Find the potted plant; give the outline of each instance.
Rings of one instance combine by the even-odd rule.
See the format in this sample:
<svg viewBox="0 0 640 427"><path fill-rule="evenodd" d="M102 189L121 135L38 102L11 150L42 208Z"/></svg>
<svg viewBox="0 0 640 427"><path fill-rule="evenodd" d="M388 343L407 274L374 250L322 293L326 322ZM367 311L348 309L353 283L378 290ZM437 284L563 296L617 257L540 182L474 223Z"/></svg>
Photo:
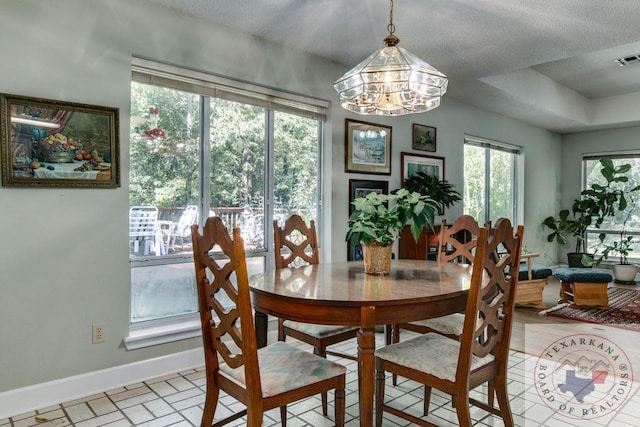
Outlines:
<svg viewBox="0 0 640 427"><path fill-rule="evenodd" d="M402 229L406 224L410 226L413 237L417 239L425 225L433 227L434 219L438 204L428 197L402 188L388 195L375 193L371 193L362 198L356 198L353 202L355 209L349 219L346 239L354 245L362 242L365 267L365 272L369 274L388 274L390 267L392 245L399 236Z"/></svg>
<svg viewBox="0 0 640 427"><path fill-rule="evenodd" d="M436 176L430 175L423 171L419 171L405 179L402 187L410 192L417 192L430 198L438 204L440 216L444 213L444 209L450 207L456 202L461 201L461 196L454 186L445 180L441 180Z"/></svg>
<svg viewBox="0 0 640 427"><path fill-rule="evenodd" d="M603 260L607 260L610 255L619 257L619 262L612 265L613 275L616 282L623 283L635 283L635 279L637 271L637 266L629 263L628 258L629 254L634 250L634 236L628 235L626 226L634 211L635 206L635 202L631 201L625 214L622 227L619 235L619 239L614 240L611 244L605 243L606 233L599 233L599 242L595 248L595 253L601 255L592 264L597 267Z"/></svg>
<svg viewBox="0 0 640 427"><path fill-rule="evenodd" d="M462 199L460 194L453 185L444 180L441 181L437 176L427 174L423 171L419 171L404 180L402 188L412 192L417 192L430 198L438 205L438 215L443 215L446 209ZM437 242L438 229L430 230L425 227L419 237L414 239L409 238L410 233L407 226L401 233L399 251L400 257L418 258L421 259L430 257L430 246L433 246L434 238Z"/></svg>
<svg viewBox="0 0 640 427"><path fill-rule="evenodd" d="M600 158L601 167L600 171L604 181L604 185L593 183L590 188L581 192L581 199L574 200L570 212L567 208L560 211L557 218L552 216L546 218L542 223L552 231L547 237L548 242L556 241L560 244L564 244L568 241L567 236L572 235L575 239L575 252L568 254L569 267L589 266L593 262L587 253L586 240L586 235L588 228L593 226L599 229L605 219L627 209L629 194L640 189L640 185L629 190L620 187L629 180L627 174L631 168L631 164L624 164L616 167L610 158Z"/></svg>

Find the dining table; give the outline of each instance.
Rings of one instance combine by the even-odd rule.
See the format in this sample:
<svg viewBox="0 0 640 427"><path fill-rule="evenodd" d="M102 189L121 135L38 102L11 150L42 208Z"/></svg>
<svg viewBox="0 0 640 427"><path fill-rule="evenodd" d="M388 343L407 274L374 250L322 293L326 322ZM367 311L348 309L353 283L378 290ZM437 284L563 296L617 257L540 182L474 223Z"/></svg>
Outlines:
<svg viewBox="0 0 640 427"><path fill-rule="evenodd" d="M389 325L437 317L464 311L471 278L471 265L420 260L393 260L390 273L386 275L372 275L364 273L363 261L327 263L266 271L250 276L250 288L255 317L256 337L260 348L267 344L268 315L306 323L333 325L356 326L360 328L357 339L358 349L358 373L360 426L373 426L374 399L375 325Z"/></svg>

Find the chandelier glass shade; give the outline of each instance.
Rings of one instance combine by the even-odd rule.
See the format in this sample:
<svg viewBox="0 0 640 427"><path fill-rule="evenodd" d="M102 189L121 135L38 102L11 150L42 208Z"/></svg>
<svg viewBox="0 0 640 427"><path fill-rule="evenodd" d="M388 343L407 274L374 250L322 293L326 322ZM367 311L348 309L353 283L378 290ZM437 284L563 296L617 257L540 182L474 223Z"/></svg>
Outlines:
<svg viewBox="0 0 640 427"><path fill-rule="evenodd" d="M390 34L384 39L386 46L374 53L345 74L334 83L334 88L340 95L341 105L347 110L366 115L400 115L425 112L438 107L442 97L447 91L448 80L446 75L408 51L397 46L399 39L393 34L394 28L392 21L393 1L391 1L391 9L389 29Z"/></svg>

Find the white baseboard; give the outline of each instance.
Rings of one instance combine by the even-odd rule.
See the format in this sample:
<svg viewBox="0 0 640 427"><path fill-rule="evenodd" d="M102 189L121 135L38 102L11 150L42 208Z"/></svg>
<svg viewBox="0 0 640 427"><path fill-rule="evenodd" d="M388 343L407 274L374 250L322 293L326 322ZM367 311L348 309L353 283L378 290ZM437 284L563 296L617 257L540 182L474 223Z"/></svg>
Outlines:
<svg viewBox="0 0 640 427"><path fill-rule="evenodd" d="M205 359L201 348L182 352L92 372L25 387L0 393L0 419L7 418L54 405L88 396L163 375L203 365Z"/></svg>
<svg viewBox="0 0 640 427"><path fill-rule="evenodd" d="M164 375L204 365L204 357L202 348L190 350L110 368L16 389L0 393L0 420L66 402L114 389ZM277 338L277 331L269 331L268 336L268 342L274 342Z"/></svg>

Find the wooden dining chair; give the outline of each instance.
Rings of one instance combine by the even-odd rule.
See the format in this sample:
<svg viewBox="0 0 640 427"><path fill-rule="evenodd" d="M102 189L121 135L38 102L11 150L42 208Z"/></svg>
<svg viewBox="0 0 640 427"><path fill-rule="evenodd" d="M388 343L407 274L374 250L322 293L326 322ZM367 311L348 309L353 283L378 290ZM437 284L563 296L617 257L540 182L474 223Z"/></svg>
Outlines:
<svg viewBox="0 0 640 427"><path fill-rule="evenodd" d="M279 226L277 220L273 221L274 229L275 263L276 269L301 266L319 263L319 256L315 223L312 219L308 227L301 216L294 214L286 220L283 227ZM312 346L314 354L325 358L329 354L357 361L357 356L326 349L330 345L342 342L357 337L358 328L354 327L327 325L316 325L278 318L278 341L285 341L287 336L300 340ZM327 400L326 393L322 393L322 404L323 414L327 416Z"/></svg>
<svg viewBox="0 0 640 427"><path fill-rule="evenodd" d="M436 333L428 333L376 350L376 426L381 427L383 410L418 425L429 426L437 425L406 413L385 403L385 373L389 372L423 383L427 392L425 398L425 414L428 414L431 389L436 388L452 396L455 405L459 426L471 426L469 403L502 417L505 426L509 427L514 425L507 392L507 371L510 341L523 233L523 226L518 226L515 236L509 219L500 218L490 234L487 228L480 229L475 255L469 293L465 312L463 332L459 341ZM469 391L487 382L490 389L495 391L499 407L494 407L492 403L484 403L469 397ZM500 257L494 256L500 247Z"/></svg>
<svg viewBox="0 0 640 427"><path fill-rule="evenodd" d="M469 215L462 215L454 221L454 223L448 226L444 218L440 230L437 258L438 263L454 262L473 263L480 228L474 218ZM457 340L462 332L464 313L454 313L447 316L400 324L393 328L392 342L396 344L399 340L399 330L404 329L419 333L436 332Z"/></svg>
<svg viewBox="0 0 640 427"><path fill-rule="evenodd" d="M480 227L471 215L461 215L452 224L447 225L446 218L442 220L438 242L437 262L441 264L448 262L460 262L468 264L473 263ZM464 320L464 313L453 313L445 316L400 324L392 325L392 343L399 342L401 329L423 334L433 332L455 339L459 339L462 332ZM393 375L393 385L397 385L397 376Z"/></svg>
<svg viewBox="0 0 640 427"><path fill-rule="evenodd" d="M282 425L286 427L286 404L335 389L335 424L343 427L345 414L345 367L279 341L258 351L251 303L244 245L239 228L233 229L233 240L219 217L209 217L205 224L201 235L198 231L198 225L192 225L191 230L205 360L206 380L206 396L201 426L212 426L221 389L244 405L246 409L216 422L214 426L222 425L247 415L246 426L262 426L263 412L279 407Z"/></svg>

